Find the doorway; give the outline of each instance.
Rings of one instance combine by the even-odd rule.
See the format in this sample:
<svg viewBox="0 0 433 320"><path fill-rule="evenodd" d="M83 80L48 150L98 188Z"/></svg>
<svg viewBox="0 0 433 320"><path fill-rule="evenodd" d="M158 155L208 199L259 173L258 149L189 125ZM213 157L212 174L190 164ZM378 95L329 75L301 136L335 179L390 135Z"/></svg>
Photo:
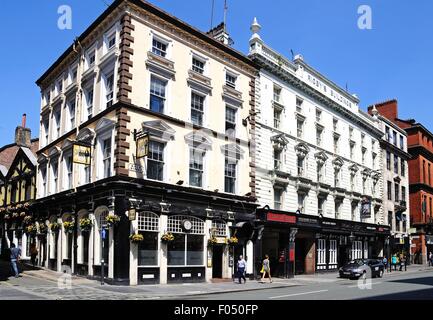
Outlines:
<svg viewBox="0 0 433 320"><path fill-rule="evenodd" d="M222 279L223 275L223 246L215 246L213 247L212 260L212 278L217 279Z"/></svg>

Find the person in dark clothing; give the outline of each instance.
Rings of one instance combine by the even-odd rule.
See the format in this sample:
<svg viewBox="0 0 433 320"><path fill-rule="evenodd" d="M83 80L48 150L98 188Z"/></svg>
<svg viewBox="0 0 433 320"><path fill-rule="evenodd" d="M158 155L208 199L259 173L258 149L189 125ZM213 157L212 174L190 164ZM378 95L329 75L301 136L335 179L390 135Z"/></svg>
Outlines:
<svg viewBox="0 0 433 320"><path fill-rule="evenodd" d="M11 265L14 272L15 277L17 278L19 277L19 273L18 266L17 264L20 259L21 255L21 249L17 248L14 243L11 244L10 255Z"/></svg>

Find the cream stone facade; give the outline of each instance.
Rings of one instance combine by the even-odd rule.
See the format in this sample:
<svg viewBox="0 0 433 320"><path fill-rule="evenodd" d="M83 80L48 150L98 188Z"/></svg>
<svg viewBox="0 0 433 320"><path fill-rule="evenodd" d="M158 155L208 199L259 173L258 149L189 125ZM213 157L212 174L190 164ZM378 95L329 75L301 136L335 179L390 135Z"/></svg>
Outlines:
<svg viewBox="0 0 433 320"><path fill-rule="evenodd" d="M38 209L35 214L40 221L48 225L46 266L60 271L69 266L73 273L99 278L103 271L109 282L130 284L209 281L213 278L230 278L235 270L235 256L251 253L255 200L254 152L250 152L250 139L255 135L255 78L257 70L253 62L221 41L227 38L224 28L216 28L205 34L146 2L127 0L114 2L37 82L41 89L41 147L38 153ZM138 157L137 141L144 137L147 145L145 157ZM81 145L86 162L79 163L73 153L75 145ZM166 242L161 238L173 233L174 240ZM143 236L139 242L131 241L129 236ZM89 219L92 228L83 227ZM248 260L252 274L252 255Z"/></svg>

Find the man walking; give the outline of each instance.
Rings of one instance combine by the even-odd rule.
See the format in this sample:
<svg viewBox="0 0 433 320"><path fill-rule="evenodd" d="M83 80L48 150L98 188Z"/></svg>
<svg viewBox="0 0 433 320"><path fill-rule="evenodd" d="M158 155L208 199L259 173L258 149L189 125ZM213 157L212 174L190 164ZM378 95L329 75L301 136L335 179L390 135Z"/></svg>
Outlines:
<svg viewBox="0 0 433 320"><path fill-rule="evenodd" d="M242 255L240 255L239 258L237 266L238 274L239 284L242 284L242 279L244 279L244 283L246 283L245 271L246 269L246 261L244 260Z"/></svg>
<svg viewBox="0 0 433 320"><path fill-rule="evenodd" d="M19 273L18 266L17 264L20 259L21 253L21 249L17 248L14 243L12 243L10 252L11 254L10 256L12 268L15 274L16 279L17 278L19 277Z"/></svg>
<svg viewBox="0 0 433 320"><path fill-rule="evenodd" d="M433 266L433 256L432 252L430 252L428 258L428 263L430 267Z"/></svg>

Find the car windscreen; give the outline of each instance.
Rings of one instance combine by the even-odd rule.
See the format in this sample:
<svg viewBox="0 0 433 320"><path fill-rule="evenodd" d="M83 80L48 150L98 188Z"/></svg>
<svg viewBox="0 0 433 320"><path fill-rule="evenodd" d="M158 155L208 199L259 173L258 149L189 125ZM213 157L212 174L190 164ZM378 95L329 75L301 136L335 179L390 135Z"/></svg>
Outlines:
<svg viewBox="0 0 433 320"><path fill-rule="evenodd" d="M361 266L365 264L365 261L361 259L355 259L357 260L353 260L349 263L352 264L356 265Z"/></svg>

